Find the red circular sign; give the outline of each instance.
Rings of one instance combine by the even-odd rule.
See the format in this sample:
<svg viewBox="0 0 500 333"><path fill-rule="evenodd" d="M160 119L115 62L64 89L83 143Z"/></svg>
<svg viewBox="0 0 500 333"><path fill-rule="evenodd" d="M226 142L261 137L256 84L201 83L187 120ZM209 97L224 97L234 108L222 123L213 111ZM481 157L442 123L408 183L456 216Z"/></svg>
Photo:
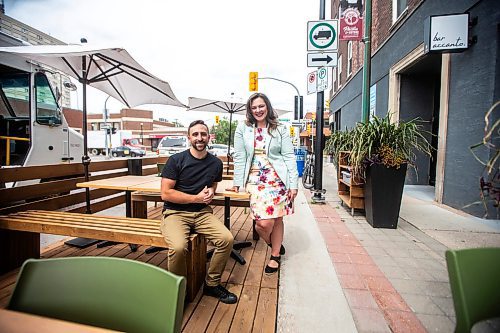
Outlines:
<svg viewBox="0 0 500 333"><path fill-rule="evenodd" d="M316 80L316 73L310 73L309 76L309 82L312 83Z"/></svg>

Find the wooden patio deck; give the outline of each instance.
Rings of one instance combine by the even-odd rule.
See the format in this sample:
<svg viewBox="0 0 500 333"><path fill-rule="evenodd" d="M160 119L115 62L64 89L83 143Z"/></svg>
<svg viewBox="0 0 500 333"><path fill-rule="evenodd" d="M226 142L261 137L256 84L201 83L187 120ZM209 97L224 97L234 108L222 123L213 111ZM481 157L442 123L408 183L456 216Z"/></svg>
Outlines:
<svg viewBox="0 0 500 333"><path fill-rule="evenodd" d="M200 292L193 302L185 305L182 332L275 332L278 294L278 274L268 276L264 272L264 267L270 252L266 244L261 240L252 246L241 250L241 254L248 263L241 265L230 258L223 274L222 282L227 284L227 288L238 296L238 304L229 305L218 302L215 298L203 296ZM106 256L119 257L142 261L164 268L167 266L167 251L162 251L150 254L145 253L146 246L139 247L138 252L130 252L129 245L121 244L104 248L97 248L93 246L83 249L72 247L60 242L46 249L42 254L42 258L48 258L78 256ZM252 224L247 208L231 208L231 230L236 240L252 240ZM19 270L15 270L0 276L0 308L6 307ZM149 218L160 218L160 207L149 211ZM214 207L214 212L222 221L223 215L223 207Z"/></svg>

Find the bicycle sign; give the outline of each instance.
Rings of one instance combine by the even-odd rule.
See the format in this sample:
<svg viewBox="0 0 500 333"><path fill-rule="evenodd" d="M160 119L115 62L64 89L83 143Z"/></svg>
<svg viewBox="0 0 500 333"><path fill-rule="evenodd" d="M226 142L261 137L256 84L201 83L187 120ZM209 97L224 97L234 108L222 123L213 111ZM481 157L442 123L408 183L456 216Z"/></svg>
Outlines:
<svg viewBox="0 0 500 333"><path fill-rule="evenodd" d="M325 20L321 21L308 21L308 33L307 37L308 41L307 50L310 51L333 51L338 49L338 20Z"/></svg>

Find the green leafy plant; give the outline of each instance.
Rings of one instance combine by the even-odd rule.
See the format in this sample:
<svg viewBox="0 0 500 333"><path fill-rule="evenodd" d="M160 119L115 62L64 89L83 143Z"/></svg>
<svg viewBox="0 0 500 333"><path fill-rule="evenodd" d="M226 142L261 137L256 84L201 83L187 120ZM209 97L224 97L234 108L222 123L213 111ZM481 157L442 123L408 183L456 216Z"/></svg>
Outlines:
<svg viewBox="0 0 500 333"><path fill-rule="evenodd" d="M324 153L333 156L334 161L335 165L338 165L338 157L340 151L350 151L352 147L352 131L348 131L347 127L345 131L338 131L332 132L329 138L325 144Z"/></svg>
<svg viewBox="0 0 500 333"><path fill-rule="evenodd" d="M399 168L404 163L414 167L416 158L415 152L420 151L430 156L432 148L424 134L429 133L423 129L423 121L417 118L408 121L392 122L390 121L391 114L389 113L384 117L380 117L374 116L370 122L364 123L358 123L351 133L352 144L350 158L350 163L354 174L363 177L367 166L373 164L381 164L386 166Z"/></svg>

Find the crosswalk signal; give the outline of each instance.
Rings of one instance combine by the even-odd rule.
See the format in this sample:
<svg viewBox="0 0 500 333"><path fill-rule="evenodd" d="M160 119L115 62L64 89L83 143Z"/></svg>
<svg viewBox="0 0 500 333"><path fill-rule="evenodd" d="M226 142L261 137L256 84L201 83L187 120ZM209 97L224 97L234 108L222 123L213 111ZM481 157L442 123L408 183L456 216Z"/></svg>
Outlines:
<svg viewBox="0 0 500 333"><path fill-rule="evenodd" d="M258 91L258 72L250 72L249 75L249 91Z"/></svg>
<svg viewBox="0 0 500 333"><path fill-rule="evenodd" d="M216 115L215 118L215 123L218 125L220 121L220 119L218 115Z"/></svg>

